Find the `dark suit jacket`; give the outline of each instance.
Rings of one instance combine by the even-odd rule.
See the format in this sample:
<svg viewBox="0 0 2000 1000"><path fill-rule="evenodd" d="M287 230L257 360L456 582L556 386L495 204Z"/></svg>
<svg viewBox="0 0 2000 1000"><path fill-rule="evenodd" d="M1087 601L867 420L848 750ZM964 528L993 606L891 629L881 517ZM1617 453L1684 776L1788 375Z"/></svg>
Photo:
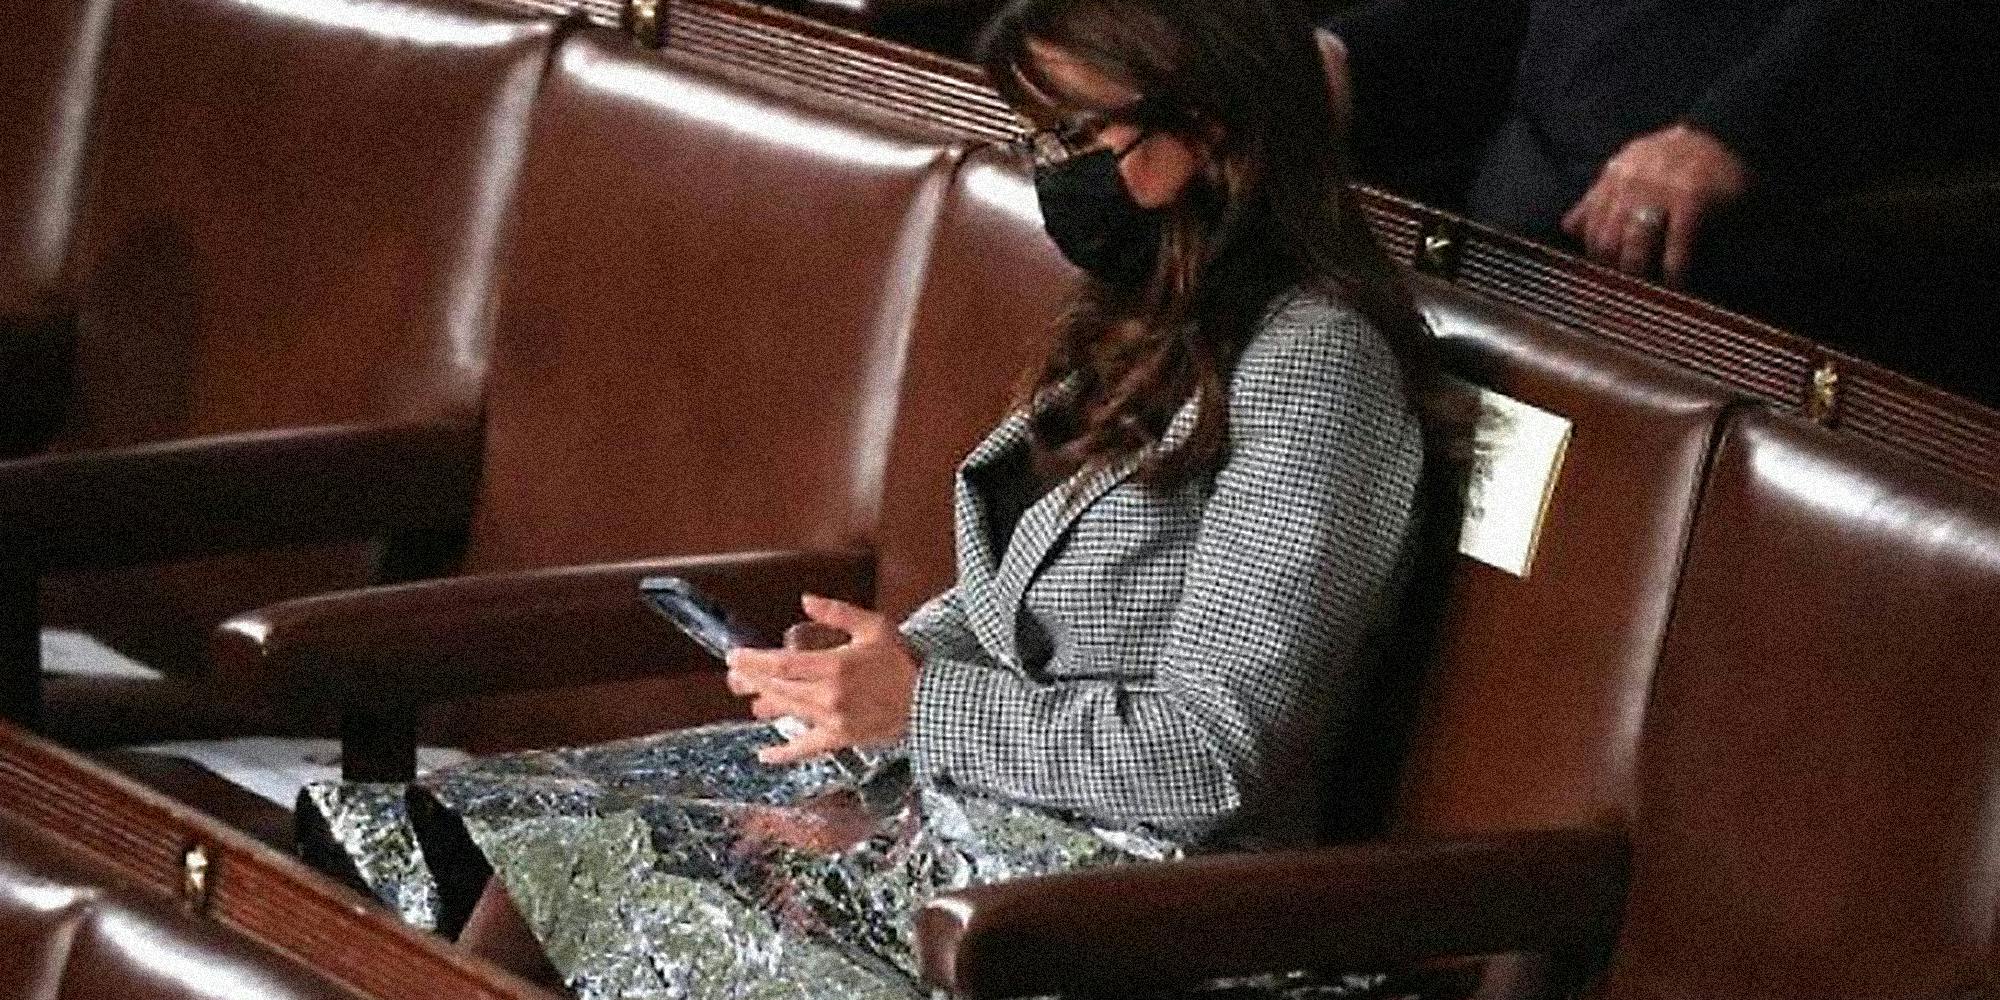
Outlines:
<svg viewBox="0 0 2000 1000"><path fill-rule="evenodd" d="M1945 139L1936 123L1955 109L1948 79L1977 4L1939 0L1365 0L1333 16L1325 25L1347 42L1356 94L1357 142L1364 163L1485 144L1465 207L1478 218L1531 235L1549 235L1609 157L1633 137L1682 120L1712 132L1743 158L1768 192L1817 193L1856 182Z"/></svg>

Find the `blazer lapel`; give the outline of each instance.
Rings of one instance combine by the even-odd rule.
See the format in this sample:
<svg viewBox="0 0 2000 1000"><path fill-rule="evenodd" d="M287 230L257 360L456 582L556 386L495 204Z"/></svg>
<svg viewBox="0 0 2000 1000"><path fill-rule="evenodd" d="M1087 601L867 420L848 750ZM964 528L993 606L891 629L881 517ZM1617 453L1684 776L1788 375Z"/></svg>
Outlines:
<svg viewBox="0 0 2000 1000"><path fill-rule="evenodd" d="M1196 399L1190 399L1175 415L1158 442L1105 467L1083 469L1033 503L1021 517L991 579L989 592L994 628L1005 643L991 648L1004 650L1010 660L1019 663L1016 626L1027 591L1057 543L1083 513L1103 495L1130 477L1149 458L1178 446L1191 434L1198 411Z"/></svg>
<svg viewBox="0 0 2000 1000"><path fill-rule="evenodd" d="M997 571L1006 547L991 531L994 509L999 499L987 491L993 480L981 473L1003 460L1014 457L1031 446L1031 415L1077 392L1077 380L1073 375L1037 396L1028 409L1012 409L1002 420L959 464L955 477L955 523L956 539L961 562L969 555L990 574Z"/></svg>
<svg viewBox="0 0 2000 1000"><path fill-rule="evenodd" d="M994 587L1003 553L990 529L993 498L988 496L977 473L1017 448L1028 447L1029 417L1023 410L1011 411L961 463L954 478L955 504L954 529L961 599L973 631L988 650L1011 654L1013 642L1011 621L1001 614Z"/></svg>

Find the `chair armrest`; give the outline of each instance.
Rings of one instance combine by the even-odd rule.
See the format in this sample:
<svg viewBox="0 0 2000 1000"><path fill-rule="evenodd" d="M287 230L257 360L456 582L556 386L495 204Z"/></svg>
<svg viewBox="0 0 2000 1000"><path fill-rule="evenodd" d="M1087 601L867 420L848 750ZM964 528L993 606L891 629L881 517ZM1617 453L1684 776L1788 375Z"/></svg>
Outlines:
<svg viewBox="0 0 2000 1000"><path fill-rule="evenodd" d="M1448 841L1389 841L1296 852L1220 855L1178 862L1097 869L976 887L929 901L917 915L919 957L925 982L962 996L983 998L1047 994L1139 993L1226 976L1297 970L1387 970L1424 959L1517 951L1568 950L1610 939L1625 891L1627 847L1622 833L1594 830L1565 830Z"/></svg>
<svg viewBox="0 0 2000 1000"><path fill-rule="evenodd" d="M479 431L468 423L317 426L198 438L143 446L52 454L0 462L0 562L25 563L43 570L116 566L278 545L365 536L400 529L462 525L469 516L478 467Z"/></svg>
<svg viewBox="0 0 2000 1000"><path fill-rule="evenodd" d="M801 616L797 599L804 590L864 603L872 591L872 556L866 552L791 552L711 555L434 580L327 594L277 604L225 621L211 637L214 668L245 683L276 684L279 690L320 704L396 713L465 696L577 686L688 670L717 669L717 663L641 602L636 583L646 575L683 575L711 594L742 623L775 636Z"/></svg>

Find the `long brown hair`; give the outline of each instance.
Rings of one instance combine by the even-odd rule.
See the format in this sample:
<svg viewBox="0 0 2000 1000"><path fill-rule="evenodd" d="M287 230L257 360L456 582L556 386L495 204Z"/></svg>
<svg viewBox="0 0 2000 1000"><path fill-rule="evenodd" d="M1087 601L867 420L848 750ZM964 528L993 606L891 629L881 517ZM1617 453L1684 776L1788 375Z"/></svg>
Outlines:
<svg viewBox="0 0 2000 1000"><path fill-rule="evenodd" d="M1318 52L1305 14L1284 0L1013 0L995 18L981 40L981 59L1002 95L1017 109L1057 113L1037 94L1072 101L1049 79L1027 47L1031 38L1061 51L1136 92L1183 124L1178 130L1208 150L1214 164L1166 209L1159 258L1148 281L1132 289L1086 278L1060 327L1048 358L1023 381L1022 404L1074 377L1078 392L1056 396L1034 421L1039 464L1046 470L1107 464L1159 441L1174 413L1193 395L1200 397L1194 430L1183 446L1150 458L1138 473L1144 480L1168 485L1214 468L1226 443L1228 380L1239 355L1278 296L1293 288L1320 290L1355 307L1388 339L1414 397L1428 399L1437 381L1432 339L1399 276L1373 238L1347 185L1348 171Z"/></svg>

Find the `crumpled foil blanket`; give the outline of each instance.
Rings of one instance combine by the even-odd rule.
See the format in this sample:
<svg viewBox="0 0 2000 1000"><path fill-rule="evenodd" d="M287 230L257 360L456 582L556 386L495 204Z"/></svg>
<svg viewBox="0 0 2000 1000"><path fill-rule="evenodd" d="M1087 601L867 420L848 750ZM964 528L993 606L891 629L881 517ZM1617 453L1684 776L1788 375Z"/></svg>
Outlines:
<svg viewBox="0 0 2000 1000"><path fill-rule="evenodd" d="M755 750L779 740L764 724L727 723L593 746L485 757L419 778L418 787L460 820L573 990L585 1000L864 1000L926 996L916 979L912 915L927 898L969 886L1078 868L1176 858L1183 848L1147 831L1099 829L1028 807L913 786L906 764L892 757L861 782L823 761L776 769L755 761ZM424 858L398 785L331 784L311 786L301 801L318 810L373 892L415 926L435 927L438 886ZM1353 976L1327 981L1294 976L1214 984L1203 996L1341 997L1368 983Z"/></svg>
<svg viewBox="0 0 2000 1000"><path fill-rule="evenodd" d="M399 914L404 923L426 930L436 930L440 901L439 886L416 840L407 805L405 785L399 784L351 782L309 782L301 792L295 808L314 811L324 818L331 836L337 841L370 891Z"/></svg>

